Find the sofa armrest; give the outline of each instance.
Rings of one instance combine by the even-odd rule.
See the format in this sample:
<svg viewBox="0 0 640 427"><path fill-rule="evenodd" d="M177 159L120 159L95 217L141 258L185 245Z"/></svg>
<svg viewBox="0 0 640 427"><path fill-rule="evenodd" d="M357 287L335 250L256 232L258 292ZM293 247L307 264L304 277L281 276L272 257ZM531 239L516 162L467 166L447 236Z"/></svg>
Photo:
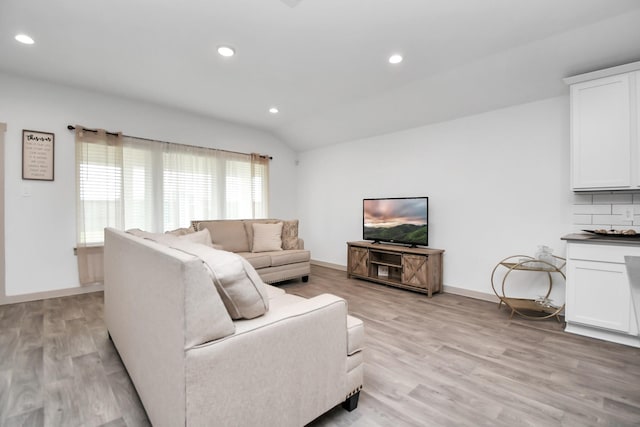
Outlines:
<svg viewBox="0 0 640 427"><path fill-rule="evenodd" d="M347 301L333 295L324 294L307 300L301 300L270 310L266 315L256 319L236 321L236 334L187 350L186 382L188 424L200 425L214 418L219 425L263 425L296 426L304 425L345 399L347 384ZM273 408L296 407L293 411L275 411Z"/></svg>
<svg viewBox="0 0 640 427"><path fill-rule="evenodd" d="M301 250L304 249L304 240L302 238L298 238L298 242L297 249Z"/></svg>

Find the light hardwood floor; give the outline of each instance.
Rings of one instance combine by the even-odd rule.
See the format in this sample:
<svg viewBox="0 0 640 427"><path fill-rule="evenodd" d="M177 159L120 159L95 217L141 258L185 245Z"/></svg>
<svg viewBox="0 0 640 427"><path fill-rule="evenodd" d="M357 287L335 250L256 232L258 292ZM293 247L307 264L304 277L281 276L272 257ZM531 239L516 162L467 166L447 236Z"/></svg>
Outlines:
<svg viewBox="0 0 640 427"><path fill-rule="evenodd" d="M309 282L292 281L280 285L289 292L307 297L330 292L348 299L350 312L364 320L366 329L365 382L358 408L350 414L338 407L313 422L311 426L640 426L640 350L564 333L561 324L555 321L529 321L517 318L510 320L506 310L498 310L496 304L448 294L439 294L430 299L423 295L358 280L348 280L345 272L314 266ZM0 426L135 426L148 425L148 420L117 354L107 336L102 318L103 306L102 292L0 307Z"/></svg>

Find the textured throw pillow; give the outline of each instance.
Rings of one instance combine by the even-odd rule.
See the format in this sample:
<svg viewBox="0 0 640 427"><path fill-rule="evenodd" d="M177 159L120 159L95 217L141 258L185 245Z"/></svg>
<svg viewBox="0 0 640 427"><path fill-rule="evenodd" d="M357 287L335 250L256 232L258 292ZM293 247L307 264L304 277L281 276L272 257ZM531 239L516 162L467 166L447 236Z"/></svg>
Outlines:
<svg viewBox="0 0 640 427"><path fill-rule="evenodd" d="M277 251L282 250L282 237L281 239L283 223L279 222L274 224L269 224L253 223L253 239L252 252L256 252Z"/></svg>
<svg viewBox="0 0 640 427"><path fill-rule="evenodd" d="M286 250L293 249L298 249L298 220L288 220L283 222L282 235L282 249Z"/></svg>
<svg viewBox="0 0 640 427"><path fill-rule="evenodd" d="M195 231L193 228L189 227L187 228L179 228L174 230L166 231L165 234L169 234L177 236L183 236L185 235L194 233Z"/></svg>
<svg viewBox="0 0 640 427"><path fill-rule="evenodd" d="M179 239L171 243L170 247L198 257L202 260L229 314L232 319L251 319L265 314L269 307L267 288L265 284L251 265L242 256L226 251L216 250L210 247Z"/></svg>

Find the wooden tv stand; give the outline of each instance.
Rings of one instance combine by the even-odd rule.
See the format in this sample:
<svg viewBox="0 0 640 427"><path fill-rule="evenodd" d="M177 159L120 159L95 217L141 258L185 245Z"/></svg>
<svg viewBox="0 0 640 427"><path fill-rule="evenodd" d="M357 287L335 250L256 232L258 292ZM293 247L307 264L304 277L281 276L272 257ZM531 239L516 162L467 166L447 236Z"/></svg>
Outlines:
<svg viewBox="0 0 640 427"><path fill-rule="evenodd" d="M347 272L349 278L354 277L427 294L429 298L434 293L442 291L442 255L445 250L426 248L413 248L399 245L381 244L363 241L357 242L347 242L348 248L348 261Z"/></svg>

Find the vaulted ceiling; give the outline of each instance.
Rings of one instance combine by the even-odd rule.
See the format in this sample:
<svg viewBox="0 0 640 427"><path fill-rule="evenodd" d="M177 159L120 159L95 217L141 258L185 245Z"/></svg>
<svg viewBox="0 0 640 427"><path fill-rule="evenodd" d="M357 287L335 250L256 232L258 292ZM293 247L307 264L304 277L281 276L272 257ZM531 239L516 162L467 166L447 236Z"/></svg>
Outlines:
<svg viewBox="0 0 640 427"><path fill-rule="evenodd" d="M640 0L188 0L184 1L132 0L87 1L75 0L1 0L0 5L0 71L159 104L267 130L299 152L325 145L386 133L567 93L562 77L640 60ZM227 59L215 52L221 44L235 48L236 55ZM19 44L13 37L21 32L35 39L34 45ZM400 64L389 64L388 57L396 52L405 58ZM269 113L269 107L278 107L278 114Z"/></svg>

